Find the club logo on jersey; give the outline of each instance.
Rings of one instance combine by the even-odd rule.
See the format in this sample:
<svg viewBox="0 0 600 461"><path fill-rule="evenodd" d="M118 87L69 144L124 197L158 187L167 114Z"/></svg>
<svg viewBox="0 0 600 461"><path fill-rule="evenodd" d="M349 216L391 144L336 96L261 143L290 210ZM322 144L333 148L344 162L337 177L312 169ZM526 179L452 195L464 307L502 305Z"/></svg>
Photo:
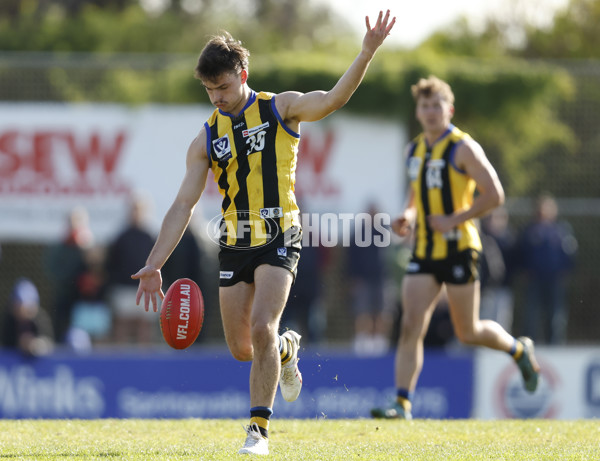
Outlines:
<svg viewBox="0 0 600 461"><path fill-rule="evenodd" d="M283 247L279 247L281 248L277 248L277 252L278 256L282 257L286 257L287 255L287 248Z"/></svg>
<svg viewBox="0 0 600 461"><path fill-rule="evenodd" d="M217 157L219 161L227 160L232 157L231 151L231 147L228 135L227 134L224 136L219 138L212 141L213 148Z"/></svg>
<svg viewBox="0 0 600 461"><path fill-rule="evenodd" d="M283 211L282 207L275 207L271 208L261 208L260 210L260 214L262 218L278 218L282 216L283 215Z"/></svg>

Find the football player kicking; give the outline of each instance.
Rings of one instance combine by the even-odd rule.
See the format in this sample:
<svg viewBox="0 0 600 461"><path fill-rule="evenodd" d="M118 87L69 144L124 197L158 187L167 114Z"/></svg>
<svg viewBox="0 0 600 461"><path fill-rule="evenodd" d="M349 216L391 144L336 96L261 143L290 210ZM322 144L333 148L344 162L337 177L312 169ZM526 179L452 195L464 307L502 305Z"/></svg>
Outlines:
<svg viewBox="0 0 600 461"><path fill-rule="evenodd" d="M292 91L276 94L253 91L249 86L248 51L228 34L213 37L201 52L195 74L205 88L212 103L217 108L192 142L187 152L186 171L177 196L164 218L158 238L143 268L131 277L139 280L137 303L142 297L147 311L150 303L158 310L158 296L163 297L161 269L180 239L190 220L194 208L204 189L209 168L223 197L219 260L220 268L220 307L226 342L233 356L240 361L252 361L250 376L250 423L246 429L247 435L241 454L268 454L268 429L278 382L284 399L291 402L298 398L302 385L302 378L297 366L300 336L291 330L278 335L280 319L296 274L302 239L298 208L294 194L295 172L301 122L320 120L345 105L359 85L375 53L390 32L395 22L388 10L385 15L381 12L372 28L368 17L361 52L331 90L303 93Z"/></svg>
<svg viewBox="0 0 600 461"><path fill-rule="evenodd" d="M408 236L415 226L413 254L402 283L402 315L400 336L395 359L395 382L397 390L397 399L390 408L376 408L372 410L372 417L412 419L411 400L423 363L423 343L431 317L444 286L446 291L452 321L457 338L464 344L483 346L508 353L513 357L522 374L526 390L533 393L537 387L539 367L534 356L533 342L528 338L514 338L496 322L479 318L479 262L482 249L480 237L473 219L486 214L504 201L504 192L496 172L478 143L451 123L454 112L454 94L447 83L433 76L412 85L412 94L416 104L416 116L424 131L407 146L406 153L408 175L412 185L406 210L391 226L399 236Z"/></svg>

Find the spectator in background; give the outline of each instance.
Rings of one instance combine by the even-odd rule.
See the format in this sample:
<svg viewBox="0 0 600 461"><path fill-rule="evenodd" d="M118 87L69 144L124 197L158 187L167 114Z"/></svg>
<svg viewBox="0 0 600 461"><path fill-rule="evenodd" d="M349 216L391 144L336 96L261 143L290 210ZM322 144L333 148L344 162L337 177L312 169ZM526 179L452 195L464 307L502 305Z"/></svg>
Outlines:
<svg viewBox="0 0 600 461"><path fill-rule="evenodd" d="M79 296L74 305L71 320L71 328L68 335L70 345L76 350L86 350L86 335L90 347L94 344L103 343L109 340L112 324L112 316L110 307L106 301L105 249L99 246L95 246L85 251L86 270L79 277L77 281Z"/></svg>
<svg viewBox="0 0 600 461"><path fill-rule="evenodd" d="M481 275L481 318L493 320L500 324L507 332L511 332L513 321L514 300L512 285L512 279L516 269L516 249L517 239L515 234L509 225L509 217L507 209L502 206L494 210L487 216L481 220L481 230L480 234L483 248Z"/></svg>
<svg viewBox="0 0 600 461"><path fill-rule="evenodd" d="M131 279L130 274L145 265L146 258L154 243L154 237L147 228L147 220L149 203L145 197L137 196L131 200L127 225L108 247L106 259L106 270L108 279L107 290L107 298L113 314L113 339L118 344L124 344L134 341L138 344L150 344L154 339L154 331L158 321L156 313L147 313L136 305L137 281Z"/></svg>
<svg viewBox="0 0 600 461"><path fill-rule="evenodd" d="M32 281L26 278L18 279L13 288L3 322L3 328L2 343L4 347L18 350L27 356L45 356L53 350L53 336L52 323L50 317L40 305L39 291Z"/></svg>
<svg viewBox="0 0 600 461"><path fill-rule="evenodd" d="M369 204L366 219L355 221L355 226L348 251L348 271L351 302L354 314L354 326L355 330L354 345L354 351L359 355L380 355L388 351L392 312L387 306L385 289L386 269L385 249L380 243L384 237L380 229L375 222L378 211L376 204Z"/></svg>
<svg viewBox="0 0 600 461"><path fill-rule="evenodd" d="M69 328L74 304L79 297L79 289L78 282L79 278L86 270L85 253L92 245L94 240L92 231L89 226L89 216L87 210L82 207L76 207L68 214L66 236L62 241L48 248L45 257L45 267L47 276L53 285L54 299L52 310L52 319L56 342L64 343Z"/></svg>
<svg viewBox="0 0 600 461"><path fill-rule="evenodd" d="M526 334L534 338L540 337L540 325L542 329L542 338L551 344L565 344L568 319L568 308L566 304L566 293L567 277L573 267L573 260L578 244L568 223L558 221L558 207L554 198L548 194L541 194L537 200L534 220L525 227L520 236L518 246L519 250L520 264L526 275L526 301L524 327Z"/></svg>
<svg viewBox="0 0 600 461"><path fill-rule="evenodd" d="M203 250L200 245L200 241L194 234L190 227L187 227L183 234L181 239L162 269L163 281L163 285L167 288L175 281L181 278L189 278L196 282L200 287L201 291L205 291L202 281L202 276L201 265L203 261Z"/></svg>

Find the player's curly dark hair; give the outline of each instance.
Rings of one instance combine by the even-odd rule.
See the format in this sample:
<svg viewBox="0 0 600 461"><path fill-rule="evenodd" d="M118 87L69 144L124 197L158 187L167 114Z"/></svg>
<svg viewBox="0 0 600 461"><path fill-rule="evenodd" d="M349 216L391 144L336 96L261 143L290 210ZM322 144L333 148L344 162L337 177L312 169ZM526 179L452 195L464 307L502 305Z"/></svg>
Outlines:
<svg viewBox="0 0 600 461"><path fill-rule="evenodd" d="M212 37L205 46L200 55L193 75L198 79L212 81L216 79L224 73L238 73L245 69L248 70L250 52L242 46L241 41L234 39L228 32L224 31L220 34Z"/></svg>

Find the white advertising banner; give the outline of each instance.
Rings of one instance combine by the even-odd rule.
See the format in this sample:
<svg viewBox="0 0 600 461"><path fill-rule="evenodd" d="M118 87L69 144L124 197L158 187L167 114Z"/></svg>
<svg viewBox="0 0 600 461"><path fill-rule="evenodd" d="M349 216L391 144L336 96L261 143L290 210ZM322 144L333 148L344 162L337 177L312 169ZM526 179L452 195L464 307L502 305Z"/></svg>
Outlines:
<svg viewBox="0 0 600 461"><path fill-rule="evenodd" d="M134 193L148 194L153 204L153 224L157 227L175 196L184 173L186 150L213 109L209 106L165 106L151 105L136 107L113 105L26 103L2 103L0 107L0 240L46 242L58 240L65 230L67 215L72 208L81 205L88 209L93 232L100 243L109 239L125 224L128 199ZM376 203L381 212L395 214L400 211L404 182L402 153L406 140L404 127L394 122L345 116L337 113L319 122L302 124L296 190L304 212L351 213L364 212L370 203ZM197 210L198 217L208 221L220 212L220 197L210 174L207 187Z"/></svg>
<svg viewBox="0 0 600 461"><path fill-rule="evenodd" d="M540 379L536 393L530 394L524 390L520 373L513 360L505 354L494 351L482 350L477 351L475 361L476 378L475 385L474 417L484 419L523 418L576 419L600 417L600 348L583 348L575 347L563 348L537 347L536 355L541 367Z"/></svg>

